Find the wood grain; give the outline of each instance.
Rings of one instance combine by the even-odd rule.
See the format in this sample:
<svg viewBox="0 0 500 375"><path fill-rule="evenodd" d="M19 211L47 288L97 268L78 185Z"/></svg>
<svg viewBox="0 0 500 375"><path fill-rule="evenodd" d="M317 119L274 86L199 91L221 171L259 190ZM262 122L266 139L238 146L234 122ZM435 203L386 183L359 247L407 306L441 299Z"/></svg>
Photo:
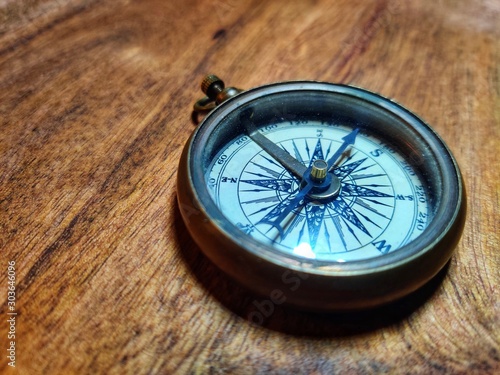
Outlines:
<svg viewBox="0 0 500 375"><path fill-rule="evenodd" d="M0 3L0 316L0 372L27 374L149 374L276 374L391 373L492 374L500 372L499 229L500 37L500 5L494 0L382 1L252 1L248 0L182 1L7 0ZM203 256L187 234L176 205L175 180L178 160L184 144L195 127L190 119L192 102L199 97L199 80L208 72L217 73L232 85L245 88L279 80L310 79L359 85L397 100L427 120L447 142L461 166L468 195L468 215L463 237L448 267L435 280L414 295L385 308L358 314L308 314L278 306L262 326L252 323L250 317L261 297L253 296L226 278ZM7 262L16 261L16 368L8 367Z"/></svg>

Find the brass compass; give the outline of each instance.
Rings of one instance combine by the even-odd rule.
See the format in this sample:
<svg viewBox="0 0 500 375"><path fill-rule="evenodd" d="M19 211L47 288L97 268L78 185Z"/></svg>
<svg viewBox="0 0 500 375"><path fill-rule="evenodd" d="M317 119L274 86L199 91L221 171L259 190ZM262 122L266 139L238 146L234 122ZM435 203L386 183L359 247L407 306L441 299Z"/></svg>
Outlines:
<svg viewBox="0 0 500 375"><path fill-rule="evenodd" d="M309 81L279 82L244 91L226 86L218 77L210 75L203 80L202 87L207 96L195 104L195 111L211 110L195 131L186 145L179 166L177 195L181 213L190 234L208 258L237 281L259 294L268 295L277 290L282 291L286 302L306 309L321 310L359 309L387 303L410 293L429 281L448 261L461 235L465 216L465 195L458 166L443 140L421 119L395 102L366 90L346 85ZM300 286L292 288L288 282L292 276L300 278Z"/></svg>

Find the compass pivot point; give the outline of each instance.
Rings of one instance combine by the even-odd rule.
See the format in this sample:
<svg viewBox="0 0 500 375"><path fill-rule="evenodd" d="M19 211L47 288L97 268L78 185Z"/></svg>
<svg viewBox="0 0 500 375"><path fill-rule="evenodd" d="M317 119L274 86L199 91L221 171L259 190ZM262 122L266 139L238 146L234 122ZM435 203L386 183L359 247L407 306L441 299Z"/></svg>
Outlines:
<svg viewBox="0 0 500 375"><path fill-rule="evenodd" d="M316 160L312 163L312 168L310 174L313 181L313 182L320 183L324 181L327 175L328 169L328 165L324 160L320 159Z"/></svg>

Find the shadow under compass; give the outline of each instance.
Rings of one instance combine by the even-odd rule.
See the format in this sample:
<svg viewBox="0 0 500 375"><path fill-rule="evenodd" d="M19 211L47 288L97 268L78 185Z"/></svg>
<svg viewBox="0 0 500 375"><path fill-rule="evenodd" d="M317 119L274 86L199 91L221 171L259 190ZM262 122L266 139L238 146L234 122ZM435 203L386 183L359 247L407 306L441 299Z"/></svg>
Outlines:
<svg viewBox="0 0 500 375"><path fill-rule="evenodd" d="M379 307L356 311L328 312L309 312L286 306L276 307L274 314L262 322L263 327L284 333L299 336L320 337L336 337L357 335L373 331L397 324L410 316L429 300L438 289L447 273L449 262L433 279L418 290L398 300ZM253 303L252 309L256 312L258 304ZM253 313L248 313L246 317L250 321ZM263 301L257 297L254 301Z"/></svg>
<svg viewBox="0 0 500 375"><path fill-rule="evenodd" d="M282 304L272 303L270 296L258 296L236 282L225 274L206 257L191 238L181 216L177 205L175 205L175 224L178 243L180 244L180 255L193 275L203 287L225 308L255 326L297 336L322 337L348 336L361 334L393 325L407 318L426 302L438 290L448 270L449 263L432 279L422 287L413 293L394 302L375 308L360 311L338 312L308 312Z"/></svg>

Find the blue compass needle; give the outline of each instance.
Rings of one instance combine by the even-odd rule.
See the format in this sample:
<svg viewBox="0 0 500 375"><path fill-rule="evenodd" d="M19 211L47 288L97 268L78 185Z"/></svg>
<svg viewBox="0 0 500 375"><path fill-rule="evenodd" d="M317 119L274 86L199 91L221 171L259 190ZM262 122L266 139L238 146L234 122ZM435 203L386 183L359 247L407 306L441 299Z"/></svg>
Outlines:
<svg viewBox="0 0 500 375"><path fill-rule="evenodd" d="M355 143L355 140L357 135L359 131L359 128L356 128L350 133L341 139L344 141L343 143L331 158L327 161L327 165L328 165L327 169L329 172L337 160L347 148L350 145Z"/></svg>

